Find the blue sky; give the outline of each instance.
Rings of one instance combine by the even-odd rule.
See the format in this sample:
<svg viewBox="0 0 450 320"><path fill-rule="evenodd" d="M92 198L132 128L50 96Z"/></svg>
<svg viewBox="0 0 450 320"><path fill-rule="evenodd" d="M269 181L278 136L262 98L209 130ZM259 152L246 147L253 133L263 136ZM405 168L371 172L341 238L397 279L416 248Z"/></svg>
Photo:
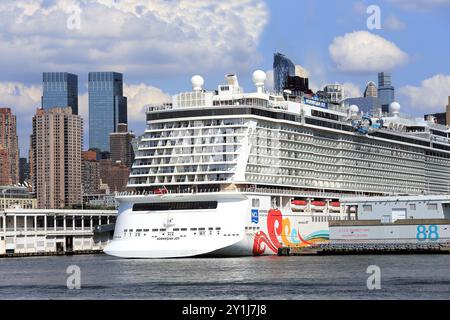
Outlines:
<svg viewBox="0 0 450 320"><path fill-rule="evenodd" d="M450 0L394 0L372 1L334 0L230 0L226 2L203 0L76 0L3 0L0 4L0 106L10 106L18 116L21 155L26 156L31 128L31 118L39 104L41 91L41 75L43 71L67 71L79 74L80 102L81 114L85 121L85 146L88 140L86 80L89 71L116 71L124 73L129 106L130 127L139 134L145 129L144 105L164 101L177 92L190 89L190 77L198 73L204 77L206 89L215 89L226 73L237 72L241 85L248 91L253 90L251 75L254 70L260 69L271 72L273 52L282 52L309 72L311 85L316 89L327 83L343 82L349 96L354 96L362 92L368 80L377 81L377 71L391 71L398 101L402 104L402 111L416 115L443 110L450 92L450 40ZM376 5L380 9L381 29L367 29L368 5Z"/></svg>

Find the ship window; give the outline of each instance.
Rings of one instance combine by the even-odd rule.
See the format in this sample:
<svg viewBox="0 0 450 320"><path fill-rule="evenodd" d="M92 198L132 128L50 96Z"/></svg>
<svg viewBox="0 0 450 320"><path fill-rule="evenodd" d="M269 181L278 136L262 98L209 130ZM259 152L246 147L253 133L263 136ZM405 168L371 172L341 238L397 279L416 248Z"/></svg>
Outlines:
<svg viewBox="0 0 450 320"><path fill-rule="evenodd" d="M187 228L181 228L181 231L187 231Z"/></svg>
<svg viewBox="0 0 450 320"><path fill-rule="evenodd" d="M207 229L212 230L215 228L211 227Z"/></svg>
<svg viewBox="0 0 450 320"><path fill-rule="evenodd" d="M177 228L174 228L173 231L179 231L181 229Z"/></svg>
<svg viewBox="0 0 450 320"><path fill-rule="evenodd" d="M372 205L363 205L363 211L366 212L372 212Z"/></svg>
<svg viewBox="0 0 450 320"><path fill-rule="evenodd" d="M257 208L259 208L260 204L260 199L252 199L252 207Z"/></svg>
<svg viewBox="0 0 450 320"><path fill-rule="evenodd" d="M158 231L158 229L152 229L153 233L154 232Z"/></svg>
<svg viewBox="0 0 450 320"><path fill-rule="evenodd" d="M149 229L143 229L144 232L149 232Z"/></svg>
<svg viewBox="0 0 450 320"><path fill-rule="evenodd" d="M221 230L221 228L220 227L216 227L216 230Z"/></svg>
<svg viewBox="0 0 450 320"><path fill-rule="evenodd" d="M197 228L190 228L191 231L197 231Z"/></svg>
<svg viewBox="0 0 450 320"><path fill-rule="evenodd" d="M435 203L431 203L427 205L427 209L430 210L437 210L437 204Z"/></svg>
<svg viewBox="0 0 450 320"><path fill-rule="evenodd" d="M178 202L156 203L138 203L133 205L133 211L157 211L178 210L190 210L213 209L217 209L218 201L200 201L198 202Z"/></svg>
<svg viewBox="0 0 450 320"><path fill-rule="evenodd" d="M410 210L416 210L416 204L410 204Z"/></svg>
<svg viewBox="0 0 450 320"><path fill-rule="evenodd" d="M204 229L206 228L200 228L197 230L202 231L206 230Z"/></svg>
<svg viewBox="0 0 450 320"><path fill-rule="evenodd" d="M163 232L167 230L164 228L158 230L161 231Z"/></svg>
<svg viewBox="0 0 450 320"><path fill-rule="evenodd" d="M142 229L136 229L136 232L142 232Z"/></svg>

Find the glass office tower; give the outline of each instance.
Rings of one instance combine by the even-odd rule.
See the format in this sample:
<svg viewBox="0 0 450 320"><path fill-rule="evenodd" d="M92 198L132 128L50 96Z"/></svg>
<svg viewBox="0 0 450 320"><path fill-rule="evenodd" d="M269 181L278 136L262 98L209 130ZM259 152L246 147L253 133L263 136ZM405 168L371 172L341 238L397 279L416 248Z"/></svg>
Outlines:
<svg viewBox="0 0 450 320"><path fill-rule="evenodd" d="M57 107L62 107L62 108L70 106L73 114L78 114L78 77L77 75L64 72L43 72L43 95L41 99L42 107L45 110Z"/></svg>
<svg viewBox="0 0 450 320"><path fill-rule="evenodd" d="M284 55L280 53L275 53L274 56L273 66L274 78L274 91L280 93L286 88L289 75L290 76L295 76L295 66L293 62Z"/></svg>
<svg viewBox="0 0 450 320"><path fill-rule="evenodd" d="M387 113L390 112L389 107L392 102L394 102L395 98L395 90L393 86L391 84L391 73L384 72L380 72L379 74L378 72L378 97L380 101L381 105L382 111Z"/></svg>
<svg viewBox="0 0 450 320"><path fill-rule="evenodd" d="M109 153L110 149L109 134L117 131L117 123L127 123L127 98L123 96L123 75L115 72L91 72L89 75L89 147L98 149Z"/></svg>

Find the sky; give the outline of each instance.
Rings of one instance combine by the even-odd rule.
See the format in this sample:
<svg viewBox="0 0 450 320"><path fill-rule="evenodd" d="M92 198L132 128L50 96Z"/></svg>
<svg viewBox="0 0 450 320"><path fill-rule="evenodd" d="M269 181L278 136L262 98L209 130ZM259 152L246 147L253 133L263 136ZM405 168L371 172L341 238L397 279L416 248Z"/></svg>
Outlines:
<svg viewBox="0 0 450 320"><path fill-rule="evenodd" d="M55 71L76 73L79 77L79 97L80 113L85 123L84 145L87 149L88 135L87 73L93 71L115 71L124 73L124 93L128 98L129 127L137 134L142 134L145 129L145 116L144 105L169 101L171 95L190 90L190 78L197 73L205 78L205 89L213 90L224 81L224 74L236 73L245 91L254 91L251 76L254 70L261 69L268 73L267 88L271 87L273 53L280 52L308 71L312 88L316 90L329 83L344 83L347 98L361 95L368 81L377 82L377 71L390 71L396 91L396 100L402 105L402 112L419 116L425 113L443 112L450 93L450 0L393 0L375 1L337 0L144 0L1 0L0 5L0 107L11 107L18 118L19 143L22 157L27 157L32 117L40 103L42 91L42 72Z"/></svg>

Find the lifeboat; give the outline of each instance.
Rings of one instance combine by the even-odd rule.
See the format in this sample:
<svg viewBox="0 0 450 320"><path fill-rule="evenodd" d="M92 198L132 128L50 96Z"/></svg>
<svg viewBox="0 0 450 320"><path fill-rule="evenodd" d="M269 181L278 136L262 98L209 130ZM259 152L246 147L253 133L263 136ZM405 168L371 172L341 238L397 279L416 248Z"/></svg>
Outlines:
<svg viewBox="0 0 450 320"><path fill-rule="evenodd" d="M315 210L323 211L325 209L326 203L325 201L312 201L311 204L311 208Z"/></svg>
<svg viewBox="0 0 450 320"><path fill-rule="evenodd" d="M306 208L307 202L306 200L292 200L291 203L291 208L293 211L297 211L304 210Z"/></svg>
<svg viewBox="0 0 450 320"><path fill-rule="evenodd" d="M329 209L333 211L340 211L340 202L338 201L333 201L329 203Z"/></svg>

